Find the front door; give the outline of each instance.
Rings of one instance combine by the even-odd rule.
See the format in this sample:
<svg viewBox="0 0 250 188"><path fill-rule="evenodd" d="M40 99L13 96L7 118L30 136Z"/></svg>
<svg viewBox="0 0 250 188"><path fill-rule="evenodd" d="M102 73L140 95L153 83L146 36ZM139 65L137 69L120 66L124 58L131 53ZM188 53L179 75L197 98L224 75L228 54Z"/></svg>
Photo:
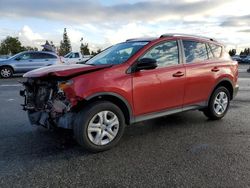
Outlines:
<svg viewBox="0 0 250 188"><path fill-rule="evenodd" d="M171 109L182 108L184 91L185 74L185 70L184 66L180 62L178 45L177 41L173 40L157 44L153 47L140 58L151 58L156 60L158 65L157 69L149 70L142 70L134 73L133 78L133 97L134 111L135 116L138 116L150 113L155 113Z"/></svg>
<svg viewBox="0 0 250 188"><path fill-rule="evenodd" d="M34 64L32 54L31 52L26 52L21 54L19 54L21 55L17 57L13 60L16 68L17 68L18 72L26 72L32 70L32 67L34 67Z"/></svg>

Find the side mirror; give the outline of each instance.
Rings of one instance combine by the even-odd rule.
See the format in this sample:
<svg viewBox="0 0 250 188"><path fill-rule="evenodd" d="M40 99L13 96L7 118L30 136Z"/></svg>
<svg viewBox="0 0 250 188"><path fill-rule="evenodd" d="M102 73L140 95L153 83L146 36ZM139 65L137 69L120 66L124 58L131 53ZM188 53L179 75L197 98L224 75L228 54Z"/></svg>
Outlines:
<svg viewBox="0 0 250 188"><path fill-rule="evenodd" d="M155 69L158 65L157 66L157 61L155 59L149 58L143 58L139 60L136 66L136 71L144 70L148 70Z"/></svg>

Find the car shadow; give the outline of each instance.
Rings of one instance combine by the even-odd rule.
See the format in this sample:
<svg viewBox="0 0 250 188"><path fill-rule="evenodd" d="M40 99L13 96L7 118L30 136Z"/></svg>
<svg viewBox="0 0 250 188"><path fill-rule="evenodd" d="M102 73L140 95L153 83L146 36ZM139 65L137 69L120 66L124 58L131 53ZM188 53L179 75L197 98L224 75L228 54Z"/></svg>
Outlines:
<svg viewBox="0 0 250 188"><path fill-rule="evenodd" d="M56 156L56 158L69 158L79 156L85 156L93 154L85 150L74 140L73 133L71 130L58 129L56 130L47 130L43 128L38 127L34 127L29 131L23 132L11 137L5 138L0 145L2 146L0 160L32 160L38 158L44 158ZM199 126L201 120L206 121L198 112L188 112L186 113L176 114L139 123L129 126L126 129L123 137L120 144L126 144L134 142L134 138L139 139L143 142L143 139L150 137L152 140L156 135L168 133L169 134L174 134L179 131L184 127L195 126ZM118 146L115 148L119 148L119 144Z"/></svg>

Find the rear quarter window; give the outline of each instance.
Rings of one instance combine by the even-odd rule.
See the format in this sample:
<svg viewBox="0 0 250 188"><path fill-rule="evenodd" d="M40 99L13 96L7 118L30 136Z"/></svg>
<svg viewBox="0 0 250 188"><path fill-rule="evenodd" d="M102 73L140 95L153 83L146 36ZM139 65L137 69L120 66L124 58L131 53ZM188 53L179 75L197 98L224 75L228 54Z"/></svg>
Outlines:
<svg viewBox="0 0 250 188"><path fill-rule="evenodd" d="M214 54L214 58L220 58L222 55L222 46L221 46L214 44L209 44L209 45L211 49L213 54Z"/></svg>
<svg viewBox="0 0 250 188"><path fill-rule="evenodd" d="M46 59L56 59L57 57L57 56L50 54L46 54L45 58L46 56Z"/></svg>

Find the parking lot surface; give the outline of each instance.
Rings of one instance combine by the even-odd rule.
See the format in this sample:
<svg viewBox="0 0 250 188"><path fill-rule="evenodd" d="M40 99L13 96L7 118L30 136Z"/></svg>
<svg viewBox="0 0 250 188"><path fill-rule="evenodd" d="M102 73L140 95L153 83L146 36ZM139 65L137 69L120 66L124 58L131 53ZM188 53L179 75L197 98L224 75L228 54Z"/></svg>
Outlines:
<svg viewBox="0 0 250 188"><path fill-rule="evenodd" d="M54 132L37 127L33 127L29 124L26 114L21 108L22 98L18 93L22 87L17 80L24 80L20 77L4 80L0 78L0 181L0 187L60 187L64 186L71 187L169 187L250 187L250 73L246 72L248 65L241 65L239 82L240 88L238 95L231 103L231 107L224 119L217 121L209 121L200 111L191 111L144 122L128 127L119 145L111 150L95 154L90 153L82 149L72 138L71 132L65 131Z"/></svg>

